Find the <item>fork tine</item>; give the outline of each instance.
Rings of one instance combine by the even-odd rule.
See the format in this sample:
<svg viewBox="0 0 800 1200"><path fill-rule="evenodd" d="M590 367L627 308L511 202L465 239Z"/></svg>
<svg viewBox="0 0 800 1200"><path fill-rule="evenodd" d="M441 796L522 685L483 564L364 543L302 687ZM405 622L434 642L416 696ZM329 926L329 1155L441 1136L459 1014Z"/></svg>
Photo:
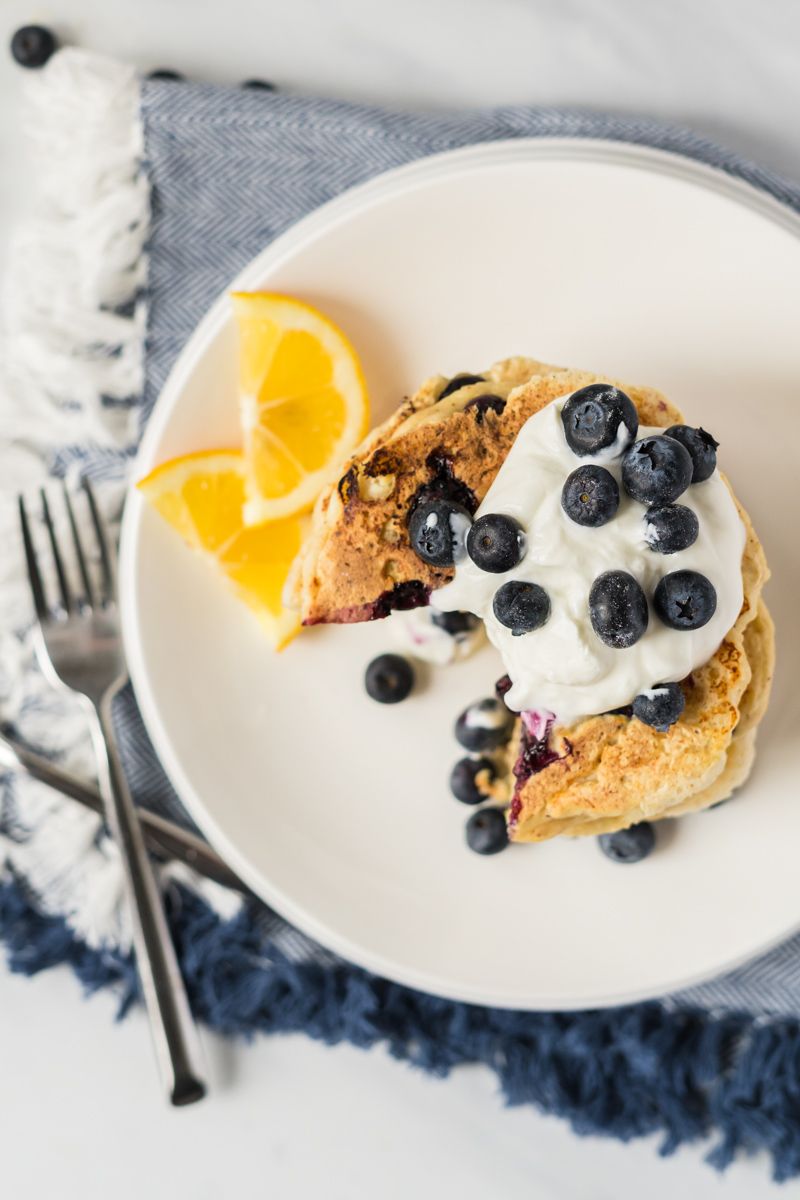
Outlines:
<svg viewBox="0 0 800 1200"><path fill-rule="evenodd" d="M18 499L20 522L29 579L35 611L38 619L42 622L48 615L42 579L32 538L24 498L21 494Z"/></svg>
<svg viewBox="0 0 800 1200"><path fill-rule="evenodd" d="M82 480L82 485L86 494L98 544L100 554L102 573L102 599L106 601L114 600L114 575L111 556L104 524L99 511L90 481L85 476Z"/></svg>
<svg viewBox="0 0 800 1200"><path fill-rule="evenodd" d="M48 532L61 596L61 600L64 610L68 613L73 610L74 604L72 593L66 573L45 490L43 487L40 491L43 518Z"/></svg>
<svg viewBox="0 0 800 1200"><path fill-rule="evenodd" d="M68 487L65 479L62 483L64 501L72 536L77 561L87 603L90 607L95 603L93 587L86 560Z"/></svg>

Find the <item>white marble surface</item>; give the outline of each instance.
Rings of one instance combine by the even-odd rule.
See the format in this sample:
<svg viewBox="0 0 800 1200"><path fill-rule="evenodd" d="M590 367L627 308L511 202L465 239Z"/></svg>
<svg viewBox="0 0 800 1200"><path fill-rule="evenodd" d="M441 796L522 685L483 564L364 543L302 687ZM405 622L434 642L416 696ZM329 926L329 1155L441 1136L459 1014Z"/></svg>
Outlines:
<svg viewBox="0 0 800 1200"><path fill-rule="evenodd" d="M209 1041L213 1096L195 1109L168 1113L160 1103L145 1026L139 1014L115 1028L108 996L84 1003L66 971L25 982L0 969L0 1174L4 1194L17 1200L170 1197L272 1196L297 1200L323 1195L339 1200L498 1196L506 1200L625 1200L630 1197L748 1200L775 1194L764 1159L741 1162L721 1180L704 1167L700 1149L661 1161L652 1142L628 1146L576 1138L559 1122L499 1106L489 1073L466 1069L445 1083L430 1080L376 1052L323 1048L299 1038L263 1040L249 1047ZM93 0L2 0L0 41L18 25L33 19L50 23L75 43L132 58L143 67L170 66L194 77L233 82L256 75L296 89L419 107L525 101L643 112L686 123L789 175L800 178L800 73L797 66L800 10L794 0L677 0L660 4L632 0L357 0ZM18 101L19 72L0 54L0 246L25 197ZM782 1191L800 1196L800 1183Z"/></svg>
<svg viewBox="0 0 800 1200"><path fill-rule="evenodd" d="M503 1110L488 1071L464 1069L447 1081L433 1080L375 1051L322 1047L301 1037L264 1039L250 1046L205 1040L214 1084L212 1097L192 1108L168 1112L161 1103L144 1021L138 1013L119 1027L112 1025L113 1005L106 995L82 1003L73 980L63 970L34 982L0 974L0 1189L9 1200L231 1200L528 1200L675 1200L752 1200L775 1195L762 1160L743 1162L722 1179L702 1164L702 1151L689 1150L666 1160L657 1157L654 1141L630 1145L576 1138L560 1123L523 1109Z"/></svg>

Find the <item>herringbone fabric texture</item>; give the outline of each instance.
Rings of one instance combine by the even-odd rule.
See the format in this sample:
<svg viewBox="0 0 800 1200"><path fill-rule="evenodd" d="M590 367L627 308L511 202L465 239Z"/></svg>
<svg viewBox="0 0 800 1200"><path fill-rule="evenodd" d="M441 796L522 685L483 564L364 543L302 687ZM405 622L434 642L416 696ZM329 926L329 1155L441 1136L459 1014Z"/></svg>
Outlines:
<svg viewBox="0 0 800 1200"><path fill-rule="evenodd" d="M298 219L346 189L387 170L431 154L486 141L543 136L608 139L656 147L708 163L767 192L800 211L800 188L686 130L642 119L538 108L513 107L440 114L413 114L287 95L152 81L142 86L146 153L153 191L153 228L150 246L150 308L143 421L149 413L176 357L209 305L249 260ZM696 1003L713 1010L800 1014L800 936L730 975L681 994L674 1002ZM177 802L149 752L138 721L128 731L129 760L144 792L176 812ZM319 952L308 940L284 930L296 953L313 955Z"/></svg>
<svg viewBox="0 0 800 1200"><path fill-rule="evenodd" d="M174 361L208 306L247 262L299 218L355 183L426 155L489 140L548 136L611 139L658 147L708 163L800 210L800 190L686 131L629 118L522 107L432 115L407 114L287 95L138 79L132 68L75 48L56 54L31 87L43 208L22 240L13 292L25 302L32 273L47 280L46 303L16 305L16 327L23 335L5 343L4 368L18 345L24 351L4 391L7 433L3 464L9 492L66 473L95 479L109 514L118 510L137 439ZM710 1161L725 1167L740 1149L769 1151L779 1180L800 1174L797 1074L800 1035L800 936L730 975L661 1002L574 1013L519 1012L468 1005L419 993L359 970L311 941L266 907L166 863L159 871L187 992L198 1019L225 1036L288 1032L365 1047L376 1045L438 1076L465 1062L488 1067L508 1103L529 1104L570 1121L577 1131L628 1139L660 1132L664 1153L716 1130ZM30 975L67 963L87 989L115 988L125 1010L138 994L118 860L99 819L17 771L0 771L0 934L11 970ZM78 771L90 771L93 760L83 724L34 668L26 580L4 564L4 634L0 664L2 714L26 740ZM127 771L138 801L188 821L153 752L130 692L117 713ZM142 256L148 190L139 166L143 143L152 196L152 220L147 262ZM148 315L144 391L140 389L144 312Z"/></svg>

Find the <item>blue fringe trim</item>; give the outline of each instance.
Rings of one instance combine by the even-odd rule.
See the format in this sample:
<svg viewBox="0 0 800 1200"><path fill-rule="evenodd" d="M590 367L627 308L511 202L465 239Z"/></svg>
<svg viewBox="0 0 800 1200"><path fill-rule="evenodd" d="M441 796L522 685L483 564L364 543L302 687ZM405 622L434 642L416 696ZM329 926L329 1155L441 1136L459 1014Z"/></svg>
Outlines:
<svg viewBox="0 0 800 1200"><path fill-rule="evenodd" d="M345 1041L364 1049L383 1042L394 1056L441 1077L460 1064L483 1063L495 1072L508 1105L528 1104L568 1121L578 1134L604 1134L624 1141L662 1131L662 1154L716 1131L722 1136L707 1158L716 1169L726 1168L738 1152L769 1151L777 1182L800 1174L800 1022L792 1020L757 1021L745 1015L713 1018L700 1011L669 1011L656 1002L609 1010L559 1014L523 1013L448 1002L380 979L345 964L292 963L265 940L254 911L245 909L232 920L224 922L197 896L183 888L174 890L170 919L195 1016L223 1035L251 1037L256 1033L303 1033L329 1044ZM137 982L131 958L118 952L92 950L74 937L63 918L41 915L18 880L0 885L0 936L6 943L10 970L28 975L68 963L88 993L111 986L121 995L120 1018L137 998Z"/></svg>

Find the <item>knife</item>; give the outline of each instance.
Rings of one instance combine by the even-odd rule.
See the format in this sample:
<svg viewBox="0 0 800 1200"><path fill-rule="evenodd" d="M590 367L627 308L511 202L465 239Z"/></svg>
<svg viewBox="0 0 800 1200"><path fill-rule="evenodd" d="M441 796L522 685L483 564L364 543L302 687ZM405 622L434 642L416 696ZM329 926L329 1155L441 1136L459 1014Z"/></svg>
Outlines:
<svg viewBox="0 0 800 1200"><path fill-rule="evenodd" d="M201 838L159 815L139 806L138 813L147 846L158 858L180 861L205 877L249 896L251 892L230 867ZM50 786L99 815L103 816L103 804L96 786L85 782L29 748L5 728L0 729L0 765L9 768L20 767L32 777Z"/></svg>

